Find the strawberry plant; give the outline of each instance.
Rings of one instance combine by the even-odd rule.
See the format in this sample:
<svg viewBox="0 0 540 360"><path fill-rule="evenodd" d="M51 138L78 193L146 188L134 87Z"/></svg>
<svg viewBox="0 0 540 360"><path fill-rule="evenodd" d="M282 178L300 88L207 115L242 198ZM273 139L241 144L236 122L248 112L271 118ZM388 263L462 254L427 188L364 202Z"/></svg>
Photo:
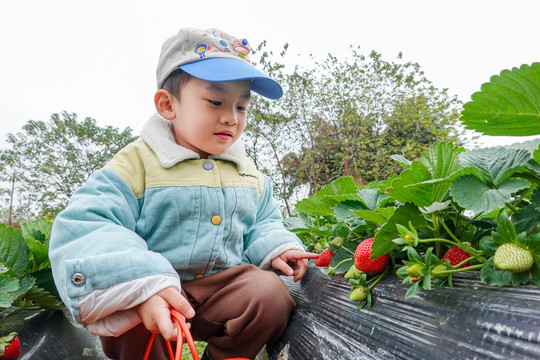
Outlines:
<svg viewBox="0 0 540 360"><path fill-rule="evenodd" d="M48 255L48 244L52 223L46 220L21 223L21 229L16 229L0 223L0 344L6 348L17 335L10 330L21 325L29 311L37 311L45 308L59 310L60 303L56 295L56 289L53 282Z"/></svg>
<svg viewBox="0 0 540 360"><path fill-rule="evenodd" d="M540 286L540 171L540 139L505 146L469 150L447 142L438 142L414 161L397 155L391 157L404 168L402 172L387 179L359 186L349 177L343 177L324 187L318 192L296 204L297 217L285 219L286 227L299 236L311 252L329 248L334 238L342 238L342 246L333 248L333 256L326 271L328 275L345 274L351 284L351 300L358 302L361 307L372 302L369 290L390 270L377 275L359 268L354 274L355 250L362 241L372 237L370 260L388 256L392 268L408 287L407 296L412 296L422 290L430 290L434 286L452 286L452 275L465 271L476 271L484 284L498 286L515 286L531 282ZM529 66L504 71L482 87L482 91L472 95L472 101L464 105L462 116L464 124L470 128L499 135L540 135L540 62Z"/></svg>

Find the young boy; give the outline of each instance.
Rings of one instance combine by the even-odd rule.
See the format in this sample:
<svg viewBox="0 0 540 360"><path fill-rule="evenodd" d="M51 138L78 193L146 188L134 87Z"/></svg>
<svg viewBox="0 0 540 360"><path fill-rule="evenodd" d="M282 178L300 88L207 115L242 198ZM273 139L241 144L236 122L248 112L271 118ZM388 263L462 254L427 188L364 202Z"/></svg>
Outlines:
<svg viewBox="0 0 540 360"><path fill-rule="evenodd" d="M252 66L248 58L250 50L247 40L239 40L219 30L180 29L179 33L164 42L157 68L157 91L154 98L157 113L148 120L141 133L141 139L125 147L102 169L93 174L82 188L74 194L67 208L55 218L50 244L50 256L55 282L63 301L75 319L101 338L105 354L113 359L141 359L151 333L161 333L165 339L175 340L176 330L170 316L170 309L175 308L189 320L194 338L208 342L205 358L220 359L239 356L253 359L263 346L280 338L295 305L282 281L271 268L282 272L298 281L306 273L306 259L318 257L305 251L298 238L284 229L278 205L272 194L271 184L246 157L240 136L245 127L251 90L271 99L280 98L283 92L278 83ZM151 358L168 359L163 340L152 347Z"/></svg>

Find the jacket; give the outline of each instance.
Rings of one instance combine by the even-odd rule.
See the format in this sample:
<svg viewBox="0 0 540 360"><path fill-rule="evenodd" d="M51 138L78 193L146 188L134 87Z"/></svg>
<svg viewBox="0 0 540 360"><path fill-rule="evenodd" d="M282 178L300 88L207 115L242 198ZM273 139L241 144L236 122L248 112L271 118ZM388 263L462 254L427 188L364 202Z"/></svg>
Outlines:
<svg viewBox="0 0 540 360"><path fill-rule="evenodd" d="M234 266L247 263L268 269L274 257L289 249L304 249L299 239L283 227L278 203L273 197L271 184L245 156L243 144L239 140L223 154L211 156L207 159L200 159L198 154L175 143L169 122L156 115L150 118L141 133L141 138L125 147L102 169L94 173L72 197L67 207L55 219L50 240L49 253L54 279L61 298L77 322L87 325L92 333L104 336L118 335L141 322L132 308L166 287L173 286L180 290L180 283L216 273Z"/></svg>

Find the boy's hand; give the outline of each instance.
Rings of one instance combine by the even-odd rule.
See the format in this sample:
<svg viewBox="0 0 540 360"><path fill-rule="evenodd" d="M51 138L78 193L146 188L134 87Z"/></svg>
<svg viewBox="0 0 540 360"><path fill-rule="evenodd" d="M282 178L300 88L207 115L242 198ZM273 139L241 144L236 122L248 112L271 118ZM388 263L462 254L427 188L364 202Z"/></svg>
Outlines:
<svg viewBox="0 0 540 360"><path fill-rule="evenodd" d="M170 309L173 308L187 318L192 318L195 314L194 310L186 299L174 287L168 287L154 295L144 302L135 307L141 321L149 331L155 334L160 333L166 340L175 341L177 337L177 329L171 318Z"/></svg>
<svg viewBox="0 0 540 360"><path fill-rule="evenodd" d="M279 270L289 276L294 276L294 280L295 282L303 278L307 270L307 263L305 259L314 259L318 257L318 254L306 252L298 250L287 250L272 260L271 264L274 269Z"/></svg>

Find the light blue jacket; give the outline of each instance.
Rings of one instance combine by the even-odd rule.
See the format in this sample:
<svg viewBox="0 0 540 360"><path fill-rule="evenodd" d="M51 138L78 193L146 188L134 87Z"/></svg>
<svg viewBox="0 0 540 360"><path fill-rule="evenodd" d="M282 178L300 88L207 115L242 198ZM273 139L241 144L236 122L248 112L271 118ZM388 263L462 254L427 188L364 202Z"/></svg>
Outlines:
<svg viewBox="0 0 540 360"><path fill-rule="evenodd" d="M234 144L227 153L200 160L197 154L176 144L168 123L155 115L149 121L141 134L142 140L135 141L122 150L102 169L93 174L82 188L75 193L66 209L59 214L55 220L50 241L50 257L55 282L62 299L80 323L85 321L80 318L79 299L97 290L101 294L110 287L155 275L175 276L185 281L212 274L245 263L268 267L272 258L289 249L302 249L299 238L284 229L278 203L273 197L271 184L245 156L242 143ZM108 312L124 310L122 305ZM134 303L144 301L149 295L142 298L137 299Z"/></svg>

